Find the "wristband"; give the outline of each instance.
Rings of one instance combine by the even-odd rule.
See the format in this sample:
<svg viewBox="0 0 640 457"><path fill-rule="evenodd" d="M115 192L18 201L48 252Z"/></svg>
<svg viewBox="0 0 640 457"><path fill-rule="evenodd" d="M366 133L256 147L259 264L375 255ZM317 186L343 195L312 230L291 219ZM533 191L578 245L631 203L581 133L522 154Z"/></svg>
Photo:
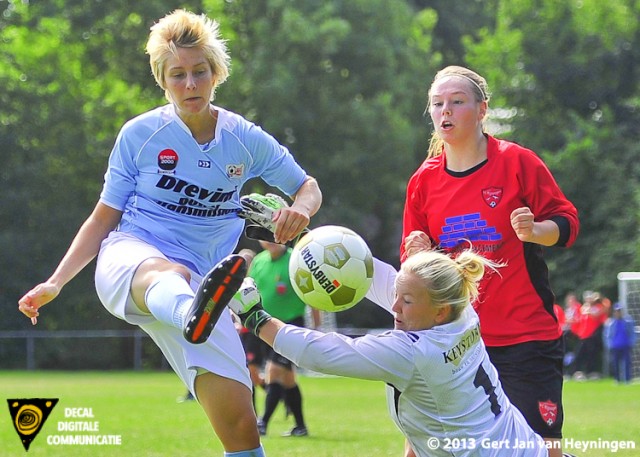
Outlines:
<svg viewBox="0 0 640 457"><path fill-rule="evenodd" d="M246 315L241 316L241 320L243 325L253 333L254 335L259 336L259 331L262 326L273 318L264 309L260 308Z"/></svg>

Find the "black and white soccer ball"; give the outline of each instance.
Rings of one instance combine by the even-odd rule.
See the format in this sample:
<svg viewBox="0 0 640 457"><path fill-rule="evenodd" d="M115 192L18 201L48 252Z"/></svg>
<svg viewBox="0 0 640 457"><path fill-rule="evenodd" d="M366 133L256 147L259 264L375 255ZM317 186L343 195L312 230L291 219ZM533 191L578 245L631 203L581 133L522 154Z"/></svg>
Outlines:
<svg viewBox="0 0 640 457"><path fill-rule="evenodd" d="M346 310L357 304L366 294L373 280L373 257L367 244L356 232L342 226L326 225L312 230L300 239L294 248L290 259L289 270L292 287L300 298L311 307L324 311L335 312Z"/></svg>

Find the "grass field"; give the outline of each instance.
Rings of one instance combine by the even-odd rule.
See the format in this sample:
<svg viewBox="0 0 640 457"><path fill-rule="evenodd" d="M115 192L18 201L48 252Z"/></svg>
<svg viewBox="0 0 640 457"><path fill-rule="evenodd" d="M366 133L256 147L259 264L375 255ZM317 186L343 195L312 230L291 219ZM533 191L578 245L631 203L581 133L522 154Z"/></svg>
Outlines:
<svg viewBox="0 0 640 457"><path fill-rule="evenodd" d="M0 456L5 457L29 456L66 457L108 457L222 456L222 449L199 406L195 402L177 403L176 398L184 392L174 373L104 372L37 372L0 372L0 391L5 398L60 398L58 403L26 453L14 428L8 409L0 414ZM305 438L284 438L279 435L292 427L292 419L285 420L282 406L276 411L263 442L269 457L309 456L320 457L401 456L403 438L387 415L383 384L379 383L340 378L301 376L300 381L310 436ZM568 382L565 386L565 402L566 418L564 432L566 440L590 441L601 449L584 450L576 447L564 449L579 456L596 457L616 456L631 457L640 456L640 384L621 386L610 380L583 382ZM63 435L115 435L120 437L121 445L90 446L50 444ZM97 422L98 431L73 432L57 430L69 421ZM91 408L94 418L66 418L66 408ZM613 451L602 447L607 444L621 441L633 442L637 449ZM259 392L257 405L260 412L263 398Z"/></svg>

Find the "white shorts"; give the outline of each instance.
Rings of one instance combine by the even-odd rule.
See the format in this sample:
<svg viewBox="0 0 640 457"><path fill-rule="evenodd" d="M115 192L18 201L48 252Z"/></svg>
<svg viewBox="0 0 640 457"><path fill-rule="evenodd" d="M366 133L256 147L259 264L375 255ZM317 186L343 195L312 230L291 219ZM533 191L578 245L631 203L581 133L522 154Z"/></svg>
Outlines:
<svg viewBox="0 0 640 457"><path fill-rule="evenodd" d="M238 333L233 324L230 313L223 312L208 340L202 344L195 345L186 341L182 334L182 330L156 320L151 314L142 312L133 302L130 292L133 276L140 264L150 258L167 258L157 248L133 236L120 232L113 232L103 241L97 260L95 277L96 291L104 307L113 315L129 323L137 325L149 335L159 347L169 363L191 392L195 394L194 389L195 376L203 370L241 382L251 389L252 385L246 364L245 355ZM195 292L202 277L191 270L191 287Z"/></svg>

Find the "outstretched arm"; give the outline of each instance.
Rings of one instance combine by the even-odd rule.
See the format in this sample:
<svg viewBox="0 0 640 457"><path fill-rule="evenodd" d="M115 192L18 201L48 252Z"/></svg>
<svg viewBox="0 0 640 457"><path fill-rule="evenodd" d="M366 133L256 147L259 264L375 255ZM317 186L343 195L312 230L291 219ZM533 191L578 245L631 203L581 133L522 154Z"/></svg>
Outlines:
<svg viewBox="0 0 640 457"><path fill-rule="evenodd" d="M28 317L36 324L39 313L39 308L56 298L63 286L79 273L98 253L101 243L120 221L123 213L99 202L92 213L79 230L67 252L50 278L44 282L38 285L24 295L19 301L19 310Z"/></svg>
<svg viewBox="0 0 640 457"><path fill-rule="evenodd" d="M378 336L368 335L354 339L334 332L325 333L284 323L265 312L262 307L260 296L251 278L245 278L244 284L227 306L238 315L244 326L272 347L297 365L323 373L389 382L397 386L403 386L413 371L414 367L413 345L414 341L397 333L389 332Z"/></svg>

